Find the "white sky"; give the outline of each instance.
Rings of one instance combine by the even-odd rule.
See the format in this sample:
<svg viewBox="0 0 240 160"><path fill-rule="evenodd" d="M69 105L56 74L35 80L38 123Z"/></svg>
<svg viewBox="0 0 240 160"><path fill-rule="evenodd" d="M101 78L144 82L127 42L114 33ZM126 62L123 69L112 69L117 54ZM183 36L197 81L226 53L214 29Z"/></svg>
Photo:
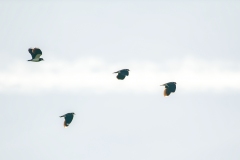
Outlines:
<svg viewBox="0 0 240 160"><path fill-rule="evenodd" d="M2 121L0 143L0 160L9 160L23 159L30 160L51 160L55 159L88 160L134 160L157 160L161 159L168 160L240 160L240 138L240 111L239 107L240 79L239 48L240 36L240 2L234 1L169 1L142 1L138 2L132 1L92 2L76 1L39 1L0 1L0 45L0 78L1 112L0 121ZM27 50L30 46L42 48L44 61L39 63L26 62L31 57ZM177 81L177 91L168 98L163 98L163 87L158 86L169 81ZM57 117L68 112L75 112L76 116L68 129L63 128L63 119ZM130 75L123 81L118 81L112 73L122 68L130 68Z"/></svg>

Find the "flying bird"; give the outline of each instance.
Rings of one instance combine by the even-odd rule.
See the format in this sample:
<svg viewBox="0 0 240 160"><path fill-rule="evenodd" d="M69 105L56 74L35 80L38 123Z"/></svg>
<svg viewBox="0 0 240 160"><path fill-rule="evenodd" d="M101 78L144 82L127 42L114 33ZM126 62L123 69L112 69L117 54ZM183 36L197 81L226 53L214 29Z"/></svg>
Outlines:
<svg viewBox="0 0 240 160"><path fill-rule="evenodd" d="M38 62L45 60L44 59L39 57L42 55L42 51L38 48L29 48L28 50L32 57L32 59L27 61Z"/></svg>
<svg viewBox="0 0 240 160"><path fill-rule="evenodd" d="M176 84L178 83L174 82L169 82L160 86L165 86L164 95L164 96L168 96L172 93L174 93L176 89Z"/></svg>
<svg viewBox="0 0 240 160"><path fill-rule="evenodd" d="M124 69L120 70L116 72L113 73L118 73L117 77L116 75L117 79L122 80L127 76L129 75L129 71L131 70L128 69Z"/></svg>
<svg viewBox="0 0 240 160"><path fill-rule="evenodd" d="M73 113L68 113L64 115L63 115L59 117L64 117L65 119L64 124L64 128L67 128L72 121L75 114L76 113L71 112Z"/></svg>

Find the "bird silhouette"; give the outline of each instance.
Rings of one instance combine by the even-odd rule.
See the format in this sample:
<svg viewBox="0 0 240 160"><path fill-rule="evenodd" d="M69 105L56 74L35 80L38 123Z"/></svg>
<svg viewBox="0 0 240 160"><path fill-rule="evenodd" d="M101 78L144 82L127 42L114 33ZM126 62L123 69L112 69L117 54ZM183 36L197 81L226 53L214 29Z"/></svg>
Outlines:
<svg viewBox="0 0 240 160"><path fill-rule="evenodd" d="M34 49L30 48L28 50L32 57L32 59L27 61L38 62L45 60L44 59L39 57L42 55L42 51L38 48L32 48Z"/></svg>
<svg viewBox="0 0 240 160"><path fill-rule="evenodd" d="M165 86L164 95L165 97L170 95L170 94L175 92L176 90L176 82L170 82L166 83L160 86Z"/></svg>
<svg viewBox="0 0 240 160"><path fill-rule="evenodd" d="M122 80L127 76L129 76L129 71L131 70L127 69L123 69L115 72L113 73L118 73L117 77L116 75L117 79Z"/></svg>
<svg viewBox="0 0 240 160"><path fill-rule="evenodd" d="M72 121L75 114L76 113L71 112L73 113L68 113L64 115L63 115L59 117L64 117L65 119L64 124L64 128L67 128Z"/></svg>

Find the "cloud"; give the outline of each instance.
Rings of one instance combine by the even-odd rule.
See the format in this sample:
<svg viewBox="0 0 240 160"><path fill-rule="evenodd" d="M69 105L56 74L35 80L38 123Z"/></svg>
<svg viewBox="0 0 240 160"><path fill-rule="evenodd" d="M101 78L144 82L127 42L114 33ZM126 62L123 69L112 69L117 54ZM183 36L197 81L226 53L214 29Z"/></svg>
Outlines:
<svg viewBox="0 0 240 160"><path fill-rule="evenodd" d="M222 92L227 89L240 90L240 83L239 65L232 64L224 62L210 62L199 60L192 58L187 58L183 60L175 60L167 62L155 63L144 61L138 62L136 61L119 63L117 64L109 63L97 58L86 58L74 61L46 61L37 63L29 62L21 62L17 61L10 66L6 66L0 70L0 92L28 92L30 93L46 91L52 91L77 92L86 91L98 93L115 92L153 93L162 92L163 88L158 85L171 81L177 82L177 92L189 92L210 91ZM123 81L117 80L116 76L113 72L125 68L130 68L130 75Z"/></svg>

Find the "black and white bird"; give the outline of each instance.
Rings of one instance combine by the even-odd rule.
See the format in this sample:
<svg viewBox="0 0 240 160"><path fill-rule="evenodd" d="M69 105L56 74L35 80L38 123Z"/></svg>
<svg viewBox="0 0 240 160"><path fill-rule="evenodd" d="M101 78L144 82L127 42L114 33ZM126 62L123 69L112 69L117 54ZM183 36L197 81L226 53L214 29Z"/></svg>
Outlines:
<svg viewBox="0 0 240 160"><path fill-rule="evenodd" d="M129 76L129 71L131 70L127 69L124 69L120 70L116 72L113 73L118 73L117 77L116 75L117 79L122 80L127 76Z"/></svg>
<svg viewBox="0 0 240 160"><path fill-rule="evenodd" d="M29 48L28 50L32 57L32 59L27 61L38 62L45 60L44 59L39 57L42 55L42 51L38 48Z"/></svg>
<svg viewBox="0 0 240 160"><path fill-rule="evenodd" d="M68 113L64 115L63 115L59 117L64 117L65 119L64 124L64 128L67 128L72 121L75 114L76 113L71 112L73 113Z"/></svg>
<svg viewBox="0 0 240 160"><path fill-rule="evenodd" d="M176 90L176 84L178 83L174 82L169 82L160 86L165 86L164 95L165 96L169 96L172 92L173 94Z"/></svg>

